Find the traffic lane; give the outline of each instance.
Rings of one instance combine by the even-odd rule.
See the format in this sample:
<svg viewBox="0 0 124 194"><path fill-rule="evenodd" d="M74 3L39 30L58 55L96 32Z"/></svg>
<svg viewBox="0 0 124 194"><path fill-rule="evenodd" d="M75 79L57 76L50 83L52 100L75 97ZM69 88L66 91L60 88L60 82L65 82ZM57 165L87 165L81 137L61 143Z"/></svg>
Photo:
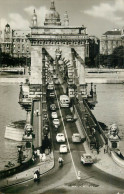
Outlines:
<svg viewBox="0 0 124 194"><path fill-rule="evenodd" d="M81 152L72 151L73 159L76 167L78 171L80 171L81 178L85 180L85 179L88 180L88 179L91 180L96 181L94 182L102 185L105 184L113 187L114 186L116 188L124 189L123 179L118 178L111 175L107 174L103 171L102 171L94 166L95 165L83 165L81 162L81 156L83 153L83 151Z"/></svg>
<svg viewBox="0 0 124 194"><path fill-rule="evenodd" d="M63 167L59 167L58 159L59 157L59 153L55 151L54 154L55 161L55 165L54 168L44 175L43 174L40 178L40 182L38 183L33 181L33 180L25 182L25 183L13 186L3 190L2 191L7 193L18 194L16 193L22 194L26 194L33 193L37 194L38 193L42 193L42 192L51 188L59 187L59 186L69 182L75 180L75 174L72 170L72 163L70 158L70 154L63 154L64 163ZM71 172L71 176L69 179L68 177Z"/></svg>
<svg viewBox="0 0 124 194"><path fill-rule="evenodd" d="M105 173L98 169L93 165L89 166L91 165L83 166L81 162L80 163L81 157L81 155L85 152L84 147L82 143L80 144L76 144L72 143L71 138L72 134L75 132L77 132L77 128L75 124L76 123L71 122L67 123L66 121L65 124L67 134L69 141L70 146L72 155L73 157L74 163L76 167L77 171L81 171L81 176L83 176L83 178L88 178L88 179L93 177L93 179L100 180L101 180L102 183L103 181L108 184L113 186L116 182L116 186L119 188L121 187L123 190L123 181L120 179L114 177L110 178L112 176ZM61 109L63 115L67 113L69 113L69 109L67 108L63 109Z"/></svg>
<svg viewBox="0 0 124 194"><path fill-rule="evenodd" d="M79 133L76 125L75 121L71 122L67 122L66 120L66 117L69 113L69 115L72 114L70 110L70 108L61 108L62 115L64 119L64 123L68 138L71 150L84 151L84 147L82 143L73 143L72 140L72 135L75 133Z"/></svg>

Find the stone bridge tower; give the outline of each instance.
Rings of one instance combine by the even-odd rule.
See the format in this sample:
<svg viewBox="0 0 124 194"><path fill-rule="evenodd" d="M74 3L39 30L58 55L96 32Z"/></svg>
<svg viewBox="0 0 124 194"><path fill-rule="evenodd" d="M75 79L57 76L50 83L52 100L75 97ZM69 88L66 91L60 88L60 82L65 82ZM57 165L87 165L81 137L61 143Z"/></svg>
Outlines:
<svg viewBox="0 0 124 194"><path fill-rule="evenodd" d="M84 68L85 60L85 54L87 49L86 46L88 46L87 42L88 36L86 32L86 27L82 26L69 26L69 19L66 11L66 13L64 19L64 25L61 24L60 16L55 7L54 1L52 0L51 3L50 9L46 15L45 17L44 26L40 26L34 25L31 26L31 33L29 37L28 37L31 43L31 75L30 84L42 84L42 72L43 62L45 58L43 50L45 49L54 60L55 58L55 51L59 48L62 52L63 58L64 58L70 62L72 69L68 70L72 73L69 74L74 74L73 65L74 61L76 62L76 66L78 75L80 88L81 88L82 94L85 94L85 66Z"/></svg>

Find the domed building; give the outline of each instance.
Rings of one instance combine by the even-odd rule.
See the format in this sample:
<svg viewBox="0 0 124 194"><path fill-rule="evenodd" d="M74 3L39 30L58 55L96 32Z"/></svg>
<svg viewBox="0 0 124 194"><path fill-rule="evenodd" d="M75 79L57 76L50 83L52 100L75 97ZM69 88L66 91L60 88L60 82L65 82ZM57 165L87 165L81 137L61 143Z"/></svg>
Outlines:
<svg viewBox="0 0 124 194"><path fill-rule="evenodd" d="M60 16L58 12L57 12L55 8L54 1L52 0L51 3L50 10L46 13L45 18L44 26L45 25L53 25L60 26L61 25Z"/></svg>

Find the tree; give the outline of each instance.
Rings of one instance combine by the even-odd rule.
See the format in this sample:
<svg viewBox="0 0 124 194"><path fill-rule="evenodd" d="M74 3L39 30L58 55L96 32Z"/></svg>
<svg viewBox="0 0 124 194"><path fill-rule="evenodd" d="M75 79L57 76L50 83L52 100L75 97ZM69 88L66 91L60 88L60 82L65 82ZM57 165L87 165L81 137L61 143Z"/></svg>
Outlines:
<svg viewBox="0 0 124 194"><path fill-rule="evenodd" d="M124 68L124 46L118 46L120 47L116 47L113 52L111 58L112 56L112 63L111 64L113 67Z"/></svg>

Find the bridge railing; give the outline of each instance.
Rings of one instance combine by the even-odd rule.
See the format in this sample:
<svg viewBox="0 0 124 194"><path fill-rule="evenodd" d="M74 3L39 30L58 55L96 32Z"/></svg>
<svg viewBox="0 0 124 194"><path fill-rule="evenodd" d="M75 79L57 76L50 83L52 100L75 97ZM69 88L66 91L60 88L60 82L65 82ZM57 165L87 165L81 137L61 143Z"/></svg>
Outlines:
<svg viewBox="0 0 124 194"><path fill-rule="evenodd" d="M91 111L85 100L84 99L84 104L86 107L89 113L93 119L96 125L97 129L102 135L104 139L105 142L103 143L108 143L108 139L105 134L103 130L99 124L95 117Z"/></svg>
<svg viewBox="0 0 124 194"><path fill-rule="evenodd" d="M82 130L84 134L87 141L88 145L91 149L95 146L96 146L96 139L92 136L90 132L90 128L87 128L87 127L84 120L84 116L79 107L77 106L79 105L75 105L75 109L77 113L80 120L82 126Z"/></svg>

